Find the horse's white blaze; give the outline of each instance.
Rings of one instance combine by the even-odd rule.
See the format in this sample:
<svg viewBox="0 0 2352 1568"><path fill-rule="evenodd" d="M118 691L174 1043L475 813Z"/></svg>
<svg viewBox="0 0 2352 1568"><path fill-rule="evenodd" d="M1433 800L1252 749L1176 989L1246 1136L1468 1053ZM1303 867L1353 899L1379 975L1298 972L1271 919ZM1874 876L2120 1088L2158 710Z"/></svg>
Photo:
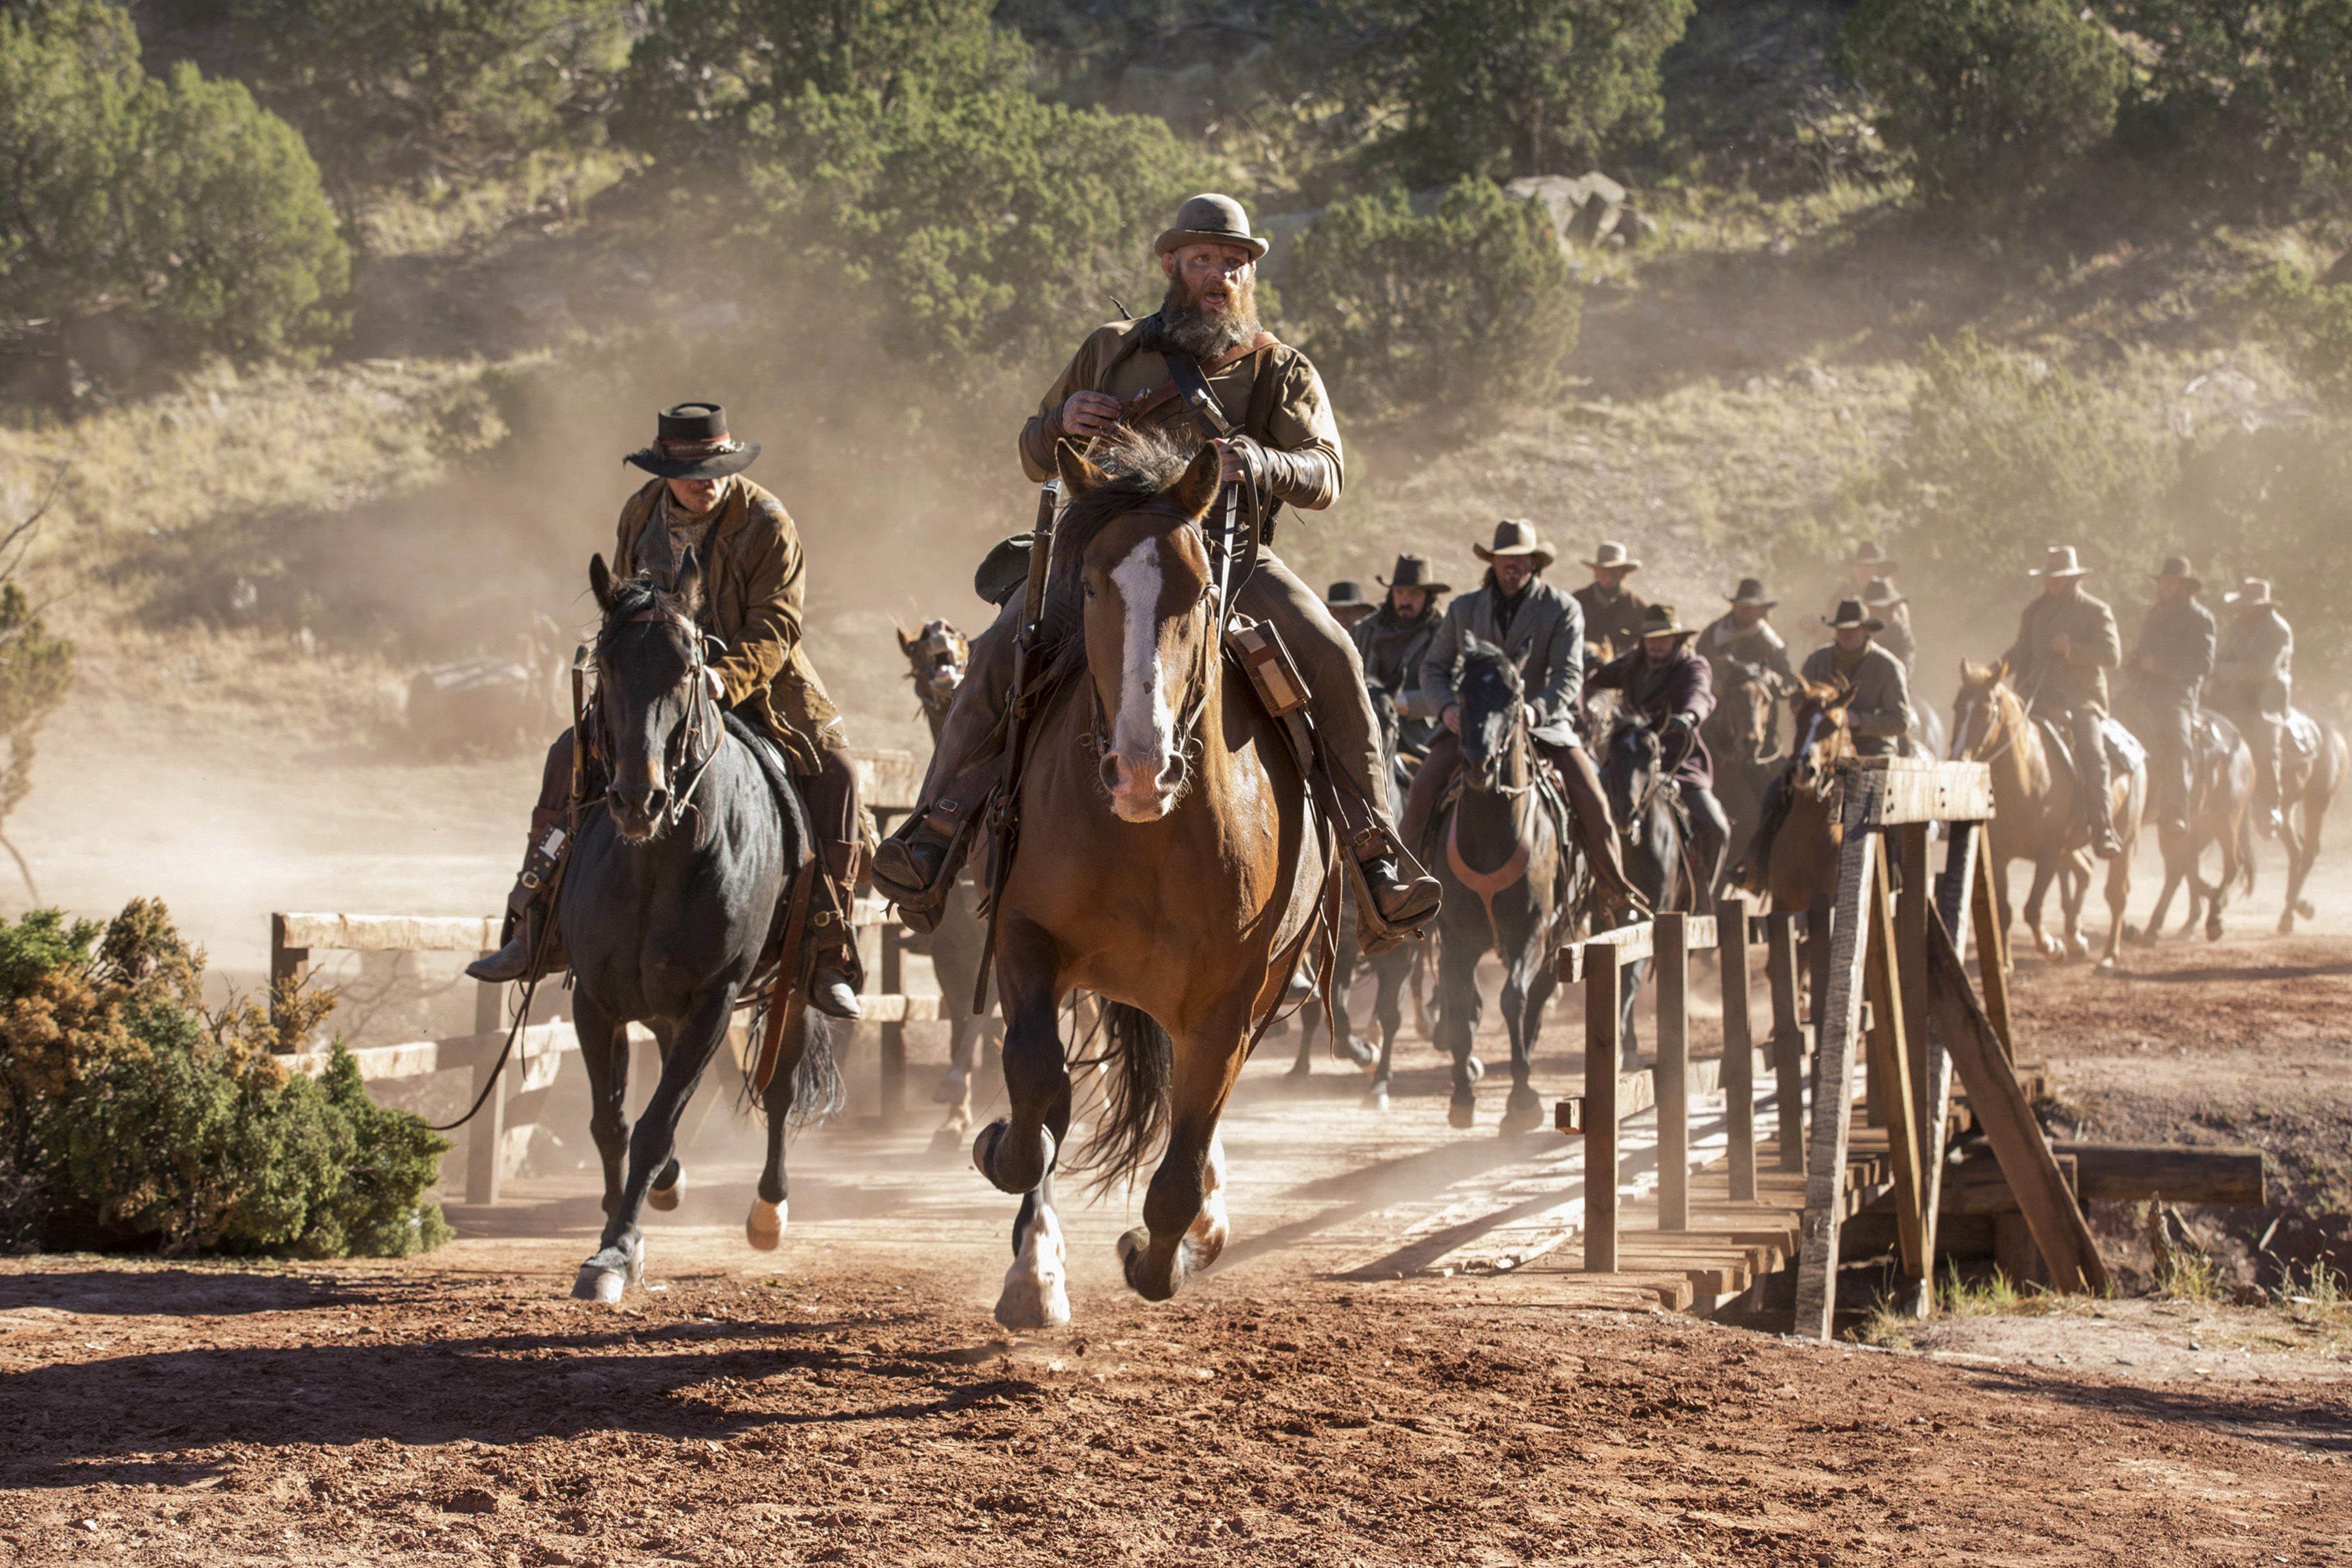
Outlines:
<svg viewBox="0 0 2352 1568"><path fill-rule="evenodd" d="M1059 1326L1068 1322L1070 1315L1066 1289L1066 1248L1057 1216L1050 1206L1041 1203L1024 1233L1022 1248L1006 1275L994 1317L1001 1325L1013 1330Z"/></svg>
<svg viewBox="0 0 2352 1568"><path fill-rule="evenodd" d="M1158 539L1141 539L1110 574L1124 605L1121 700L1114 738L1115 748L1131 763L1149 769L1147 783L1154 789L1172 742L1172 715L1159 658L1157 607L1162 588Z"/></svg>
<svg viewBox="0 0 2352 1568"><path fill-rule="evenodd" d="M1949 760L1963 760L1967 754L1976 707L1975 700L1971 699L1962 704L1948 747Z"/></svg>
<svg viewBox="0 0 2352 1568"><path fill-rule="evenodd" d="M1220 1134L1213 1135L1206 1155L1202 1176L1203 1204L1186 1237L1194 1253L1193 1268L1204 1267L1220 1254L1229 1237L1229 1223L1224 1199L1224 1155Z"/></svg>

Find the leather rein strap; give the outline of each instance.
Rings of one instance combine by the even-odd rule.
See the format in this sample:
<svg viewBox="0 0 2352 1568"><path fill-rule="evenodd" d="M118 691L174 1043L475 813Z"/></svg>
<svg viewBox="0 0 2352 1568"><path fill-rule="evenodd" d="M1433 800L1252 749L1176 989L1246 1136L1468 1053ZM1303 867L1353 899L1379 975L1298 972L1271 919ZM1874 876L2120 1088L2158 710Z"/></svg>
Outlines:
<svg viewBox="0 0 2352 1568"><path fill-rule="evenodd" d="M1171 358L1171 380L1140 392L1123 405L1121 418L1131 425L1147 417L1180 396L1192 397L1192 392L1177 365L1181 363L1190 367L1204 381L1206 376L1219 374L1254 354L1279 345L1279 340L1270 333L1262 331L1253 339L1196 367L1188 361Z"/></svg>

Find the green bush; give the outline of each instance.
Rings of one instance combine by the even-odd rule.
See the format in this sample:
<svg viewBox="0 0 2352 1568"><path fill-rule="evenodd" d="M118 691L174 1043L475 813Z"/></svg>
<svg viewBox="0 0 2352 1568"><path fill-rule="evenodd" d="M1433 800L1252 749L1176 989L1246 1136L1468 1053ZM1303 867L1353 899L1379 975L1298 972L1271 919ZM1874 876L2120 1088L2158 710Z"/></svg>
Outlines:
<svg viewBox="0 0 2352 1568"><path fill-rule="evenodd" d="M2220 302L2277 339L2306 383L2321 398L2338 409L2352 409L2352 284L2331 285L2315 281L2281 261L2271 265Z"/></svg>
<svg viewBox="0 0 2352 1568"><path fill-rule="evenodd" d="M2224 176L2244 174L2260 177L2255 193L2283 176L2291 189L2295 177L2317 166L2340 168L2352 158L2352 79L2344 68L2352 56L2352 0L2105 0L2098 9L2117 26L2142 41L2146 66L2134 94L2136 120L2144 138Z"/></svg>
<svg viewBox="0 0 2352 1568"><path fill-rule="evenodd" d="M2215 590L2246 575L2268 578L2294 628L2297 705L2315 708L2315 693L2346 695L2340 672L2352 656L2352 525L2346 517L2346 497L2352 494L2352 420L2336 413L2294 426L2248 430L2231 424L2188 458L2181 484L2169 510L2180 536Z"/></svg>
<svg viewBox="0 0 2352 1568"><path fill-rule="evenodd" d="M141 73L136 34L123 13L100 0L40 0L0 11L0 316L43 317L114 313L145 320L177 347L258 357L327 342L341 326L330 305L349 285L348 258L310 155L286 123L257 107L242 85L208 81L184 62L166 84Z"/></svg>
<svg viewBox="0 0 2352 1568"><path fill-rule="evenodd" d="M1876 124L1883 140L1908 162L1920 199L2000 207L2034 195L2085 152L2108 139L2129 74L2129 57L2114 36L2068 0L1862 0L1845 26L1846 67L1881 104Z"/></svg>
<svg viewBox="0 0 2352 1568"><path fill-rule="evenodd" d="M1360 126L1398 107L1405 110L1395 148L1416 180L1448 181L1467 174L1503 177L1584 172L1609 146L1654 139L1664 125L1659 59L1683 36L1693 0L1334 0L1302 10L1286 41L1295 75L1333 84Z"/></svg>
<svg viewBox="0 0 2352 1568"><path fill-rule="evenodd" d="M1383 416L1415 416L1455 422L1486 406L1537 402L1553 395L1580 329L1580 303L1548 216L1538 203L1508 201L1490 181L1469 177L1447 189L1430 217L1415 217L1402 191L1336 202L1297 242L1285 284L1286 310L1344 410Z"/></svg>
<svg viewBox="0 0 2352 1568"><path fill-rule="evenodd" d="M595 139L626 47L625 8L601 0L232 0L232 36L259 61L263 95L306 132L339 192L437 178L471 179L531 153Z"/></svg>
<svg viewBox="0 0 2352 1568"><path fill-rule="evenodd" d="M437 1206L421 1200L450 1144L413 1115L375 1107L340 1041L321 1079L291 1073L269 1053L322 1018L332 998L285 995L279 1022L250 1004L209 1016L200 1007L201 960L178 939L162 905L137 900L105 928L42 910L0 930L0 1238L23 1247L54 1236L156 1246L167 1255L205 1252L404 1256L437 1246L451 1235Z"/></svg>

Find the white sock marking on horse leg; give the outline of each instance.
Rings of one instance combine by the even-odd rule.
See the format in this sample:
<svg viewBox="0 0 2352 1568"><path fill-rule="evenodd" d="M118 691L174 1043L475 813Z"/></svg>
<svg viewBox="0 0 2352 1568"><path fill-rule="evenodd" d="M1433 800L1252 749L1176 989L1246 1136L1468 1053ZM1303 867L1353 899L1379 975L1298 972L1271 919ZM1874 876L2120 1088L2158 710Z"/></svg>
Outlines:
<svg viewBox="0 0 2352 1568"><path fill-rule="evenodd" d="M994 1316L1001 1325L1013 1329L1031 1329L1066 1325L1070 1316L1066 1287L1066 1245L1057 1217L1050 1206L1041 1204L1024 1235L1023 1248L1007 1272Z"/></svg>
<svg viewBox="0 0 2352 1568"><path fill-rule="evenodd" d="M1119 591L1125 609L1121 702L1114 744L1130 758L1139 755L1155 762L1165 759L1173 721L1163 683L1160 677L1156 609L1162 587L1158 539L1141 539L1110 574Z"/></svg>
<svg viewBox="0 0 2352 1568"><path fill-rule="evenodd" d="M1202 1209L1187 1233L1186 1245L1192 1254L1191 1268L1197 1269L1207 1266L1218 1257L1229 1237L1229 1224L1224 1200L1224 1153L1220 1134L1212 1137L1203 1168L1203 1200Z"/></svg>

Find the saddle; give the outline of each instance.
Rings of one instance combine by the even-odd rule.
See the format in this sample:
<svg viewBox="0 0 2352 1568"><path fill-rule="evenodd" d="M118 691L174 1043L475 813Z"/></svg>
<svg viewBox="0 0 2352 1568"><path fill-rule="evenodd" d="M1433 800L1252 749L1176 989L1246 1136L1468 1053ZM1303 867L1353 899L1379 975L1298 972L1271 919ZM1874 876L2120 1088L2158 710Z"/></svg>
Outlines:
<svg viewBox="0 0 2352 1568"><path fill-rule="evenodd" d="M2200 776L2232 757L2242 742L2240 731L2228 719L2210 710L2200 710L2192 730L2193 766Z"/></svg>
<svg viewBox="0 0 2352 1568"><path fill-rule="evenodd" d="M2142 743L2111 715L2101 720L2101 733L2112 775L2145 766L2147 752ZM2078 777L2071 740L2065 730L2052 719L2038 713L2032 717L2054 771L2073 779Z"/></svg>
<svg viewBox="0 0 2352 1568"><path fill-rule="evenodd" d="M2292 748L2294 760L2302 763L2314 763L2321 752L2323 733L2317 721L2302 710L2291 708L2281 730L2285 744Z"/></svg>

